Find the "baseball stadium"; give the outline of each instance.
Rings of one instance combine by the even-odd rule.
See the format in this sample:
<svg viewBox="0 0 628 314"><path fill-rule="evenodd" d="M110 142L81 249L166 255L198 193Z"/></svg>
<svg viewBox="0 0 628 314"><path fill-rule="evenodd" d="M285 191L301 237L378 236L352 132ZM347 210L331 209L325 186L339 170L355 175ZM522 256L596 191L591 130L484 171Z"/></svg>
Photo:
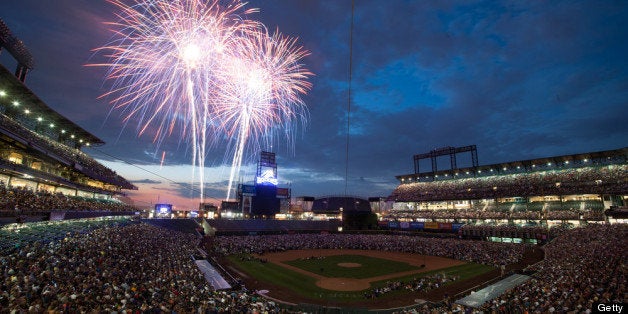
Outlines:
<svg viewBox="0 0 628 314"><path fill-rule="evenodd" d="M261 152L256 183L239 185L236 200L218 205L200 204L199 209L174 212L168 203L146 208L134 206L125 193L138 187L81 150L86 147L106 145L103 141L51 108L26 85L25 79L33 64L31 54L0 20L0 45L17 60L16 71L0 68L0 313L451 313L583 313L597 304L625 303L628 252L628 148L487 164L478 163L477 146L444 147L413 155L414 173L396 175L399 184L389 195L364 198L356 196L293 197L290 190L268 183L276 181L277 163L273 152Z"/></svg>

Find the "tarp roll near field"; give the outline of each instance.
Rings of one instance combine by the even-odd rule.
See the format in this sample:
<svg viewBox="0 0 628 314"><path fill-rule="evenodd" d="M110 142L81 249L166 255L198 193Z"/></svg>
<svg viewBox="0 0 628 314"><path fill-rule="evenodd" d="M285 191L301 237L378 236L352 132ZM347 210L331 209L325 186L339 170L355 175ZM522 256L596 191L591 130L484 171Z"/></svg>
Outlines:
<svg viewBox="0 0 628 314"><path fill-rule="evenodd" d="M484 288L456 301L456 303L475 308L479 307L486 302L491 300L503 294L507 290L519 285L530 279L531 277L524 275L516 274L508 277L496 283Z"/></svg>

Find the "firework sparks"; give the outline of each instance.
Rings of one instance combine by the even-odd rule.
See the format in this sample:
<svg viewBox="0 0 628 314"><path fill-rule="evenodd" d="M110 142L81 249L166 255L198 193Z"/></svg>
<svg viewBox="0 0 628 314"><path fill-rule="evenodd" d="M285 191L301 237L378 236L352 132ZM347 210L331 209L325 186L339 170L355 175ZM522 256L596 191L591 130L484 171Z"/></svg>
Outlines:
<svg viewBox="0 0 628 314"><path fill-rule="evenodd" d="M235 177L239 171L246 146L258 147L262 144L270 145L269 135L275 130L283 130L290 141L292 122L300 118L305 122L306 108L299 95L306 93L312 86L306 79L313 74L298 62L309 53L296 45L296 39L292 39L275 32L271 37L265 29L259 30L242 39L242 44L231 52L235 55L225 64L226 70L225 75L221 77L224 81L220 85L219 98L214 111L216 117L225 133L230 135L235 141L227 198L229 199ZM260 139L265 139L267 143L260 143Z"/></svg>
<svg viewBox="0 0 628 314"><path fill-rule="evenodd" d="M227 196L229 200L232 183L240 168L246 148L256 148L261 144L260 140L278 129L290 130L294 119L305 116L305 106L299 97L312 87L307 79L311 74L298 62L308 53L296 45L296 40L277 34L270 36L261 23L242 18L258 9L244 9L244 4L236 0L222 7L217 0L134 0L130 5L120 0L108 0L118 9L117 22L108 23L114 33L114 39L110 44L95 50L109 58L109 62L89 65L109 67L107 79L113 81L112 89L102 97L110 97L114 108L122 110L125 123L136 121L139 136L151 129L157 146L178 127L181 131L181 138L191 144L193 169L198 167L201 203L203 201L204 169L207 150L226 136L233 157Z"/></svg>
<svg viewBox="0 0 628 314"><path fill-rule="evenodd" d="M162 169L165 159L165 155L166 151L162 151L162 154L160 162L160 170Z"/></svg>

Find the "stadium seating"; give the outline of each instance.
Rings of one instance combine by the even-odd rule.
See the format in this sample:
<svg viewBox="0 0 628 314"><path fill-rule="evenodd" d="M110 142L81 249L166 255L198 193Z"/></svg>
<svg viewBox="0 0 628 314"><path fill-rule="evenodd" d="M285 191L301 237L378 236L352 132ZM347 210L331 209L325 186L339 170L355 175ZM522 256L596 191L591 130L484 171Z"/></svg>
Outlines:
<svg viewBox="0 0 628 314"><path fill-rule="evenodd" d="M196 234L200 226L195 220L191 219L143 219L142 222L159 227L183 233L187 233Z"/></svg>
<svg viewBox="0 0 628 314"><path fill-rule="evenodd" d="M25 139L27 144L44 155L55 158L60 163L70 167L74 171L78 170L88 176L92 178L98 179L104 182L128 189L136 189L133 185L112 170L99 163L91 157L79 150L60 143L45 136L37 133L26 128L4 114L0 114L0 130L12 135L12 137L19 137Z"/></svg>
<svg viewBox="0 0 628 314"><path fill-rule="evenodd" d="M337 220L325 220L321 221L309 220L273 220L253 219L239 220L219 219L213 220L208 218L209 225L216 229L216 234L228 234L239 233L244 234L253 233L274 233L299 232L308 232L337 231L341 223Z"/></svg>
<svg viewBox="0 0 628 314"><path fill-rule="evenodd" d="M617 165L592 165L580 168L557 169L513 174L486 176L480 176L473 178L453 179L425 182L402 183L396 188L388 199L397 202L409 202L457 200L494 199L504 197L524 197L550 195L595 194L621 194L628 190L628 183L625 179L625 175L628 171L628 165L624 164Z"/></svg>
<svg viewBox="0 0 628 314"><path fill-rule="evenodd" d="M134 212L139 210L135 207L113 200L93 199L81 197L72 197L66 196L60 193L53 194L44 190L34 191L30 189L21 187L6 187L4 183L0 180L0 216L34 215L48 213L52 211L99 211L122 212Z"/></svg>

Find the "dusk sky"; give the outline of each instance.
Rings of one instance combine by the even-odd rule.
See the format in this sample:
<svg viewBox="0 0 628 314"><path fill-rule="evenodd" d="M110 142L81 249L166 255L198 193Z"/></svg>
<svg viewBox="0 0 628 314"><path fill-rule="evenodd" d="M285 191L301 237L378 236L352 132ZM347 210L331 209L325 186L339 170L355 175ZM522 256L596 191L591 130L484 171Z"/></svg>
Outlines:
<svg viewBox="0 0 628 314"><path fill-rule="evenodd" d="M277 156L279 186L291 187L293 196L345 195L345 173L348 168L347 194L365 197L388 196L398 184L394 176L414 172L412 156L445 146L477 145L479 164L485 164L621 148L628 144L628 1L441 1L355 0L353 39L350 127L347 157L347 128L350 46L351 0L250 0L246 8L259 8L260 12L246 16L294 38L311 54L302 60L311 73L312 89L303 98L309 112L307 123L294 134L294 145L280 140L271 149ZM4 0L0 2L0 16L16 36L21 39L34 57L35 67L26 77L26 85L52 108L106 142L105 146L83 150L139 187L128 194L139 204L174 203L179 209L198 207L198 192L191 189L191 149L175 134L158 146L149 134L139 135L133 120L124 128L123 113L113 109L107 98L97 98L109 90L105 68L84 66L102 60L92 51L110 42L112 34L103 22L116 21L114 5L99 0ZM225 157L226 145L219 145L208 152L205 194L218 200L225 198L231 160ZM259 152L248 151L242 175L245 182L253 180ZM3 50L0 62L13 72L16 62ZM462 155L458 163L464 164L470 157Z"/></svg>

